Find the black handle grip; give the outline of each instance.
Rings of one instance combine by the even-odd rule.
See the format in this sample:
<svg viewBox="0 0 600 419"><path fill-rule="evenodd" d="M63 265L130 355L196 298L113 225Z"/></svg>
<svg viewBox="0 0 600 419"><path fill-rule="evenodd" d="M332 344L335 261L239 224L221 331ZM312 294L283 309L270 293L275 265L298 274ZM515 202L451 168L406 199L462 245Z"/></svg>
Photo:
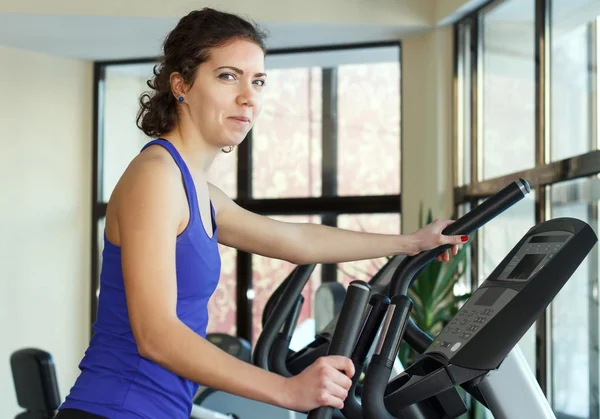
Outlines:
<svg viewBox="0 0 600 419"><path fill-rule="evenodd" d="M282 376L287 377L294 376L287 367L287 359L290 352L289 346L301 312L304 301L304 295L299 295L293 307L292 311L288 316L281 332L277 335L270 352L269 366L270 370Z"/></svg>
<svg viewBox="0 0 600 419"><path fill-rule="evenodd" d="M385 317L380 337L368 368L363 387L363 407L364 417L371 418L391 419L395 417L388 412L384 402L384 395L394 362L397 355L410 314L413 305L411 300L405 295L397 295L392 298Z"/></svg>
<svg viewBox="0 0 600 419"><path fill-rule="evenodd" d="M369 305L367 309L366 318L363 329L357 342L351 358L355 369L355 373L352 379L352 384L348 392L348 395L344 403L344 407L341 411L344 416L349 419L363 419L364 416L361 403L356 394L359 379L367 363L366 360L368 353L372 346L391 300L387 296L380 294L373 294L370 298Z"/></svg>
<svg viewBox="0 0 600 419"><path fill-rule="evenodd" d="M268 371L269 369L269 355L276 337L297 301L298 296L301 295L303 289L310 277L315 267L314 264L298 266L294 275L291 279L281 295L274 308L272 313L267 320L261 333L257 341L253 355L253 364Z"/></svg>
<svg viewBox="0 0 600 419"><path fill-rule="evenodd" d="M361 365L366 358L369 351L378 332L388 307L390 303L390 299L386 296L381 294L374 294L370 297L369 306L369 311L363 328L363 332L361 333L351 358L354 363Z"/></svg>
<svg viewBox="0 0 600 419"><path fill-rule="evenodd" d="M263 310L261 322L263 329L267 321L273 312L276 304L279 300L281 296L286 288L296 275L298 271L299 267L295 267L277 287L273 292L266 303Z"/></svg>
<svg viewBox="0 0 600 419"><path fill-rule="evenodd" d="M465 215L454 222L441 232L445 235L469 235L479 228L499 215L525 197L530 191L530 187L527 181L519 179L510 184ZM433 249L422 252L414 256L407 257L395 271L390 284L390 291L392 296L400 294L406 295L415 275L420 269L445 251L449 249L452 245L443 245Z"/></svg>
<svg viewBox="0 0 600 419"><path fill-rule="evenodd" d="M354 281L349 284L345 298L343 303L329 348L327 355L338 355L350 358L358 338L363 326L365 310L369 301L370 287L365 281ZM328 406L324 406L309 412L308 419L331 419L334 409Z"/></svg>
<svg viewBox="0 0 600 419"><path fill-rule="evenodd" d="M303 295L299 295L293 307L291 312L288 316L281 332L281 334L287 338L291 338L298 322L300 315L305 299Z"/></svg>
<svg viewBox="0 0 600 419"><path fill-rule="evenodd" d="M395 359L398 354L400 345L405 332L407 323L410 318L410 314L413 304L409 297L402 295L397 295L392 298L385 317L381 332L379 341L373 354L378 356L387 363L390 368L392 367Z"/></svg>

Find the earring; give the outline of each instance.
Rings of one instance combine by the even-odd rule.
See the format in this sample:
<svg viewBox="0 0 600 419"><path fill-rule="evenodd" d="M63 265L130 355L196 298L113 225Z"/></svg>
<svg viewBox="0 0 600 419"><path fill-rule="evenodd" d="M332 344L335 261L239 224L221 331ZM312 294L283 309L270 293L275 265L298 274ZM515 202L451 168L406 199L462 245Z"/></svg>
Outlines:
<svg viewBox="0 0 600 419"><path fill-rule="evenodd" d="M234 147L235 146L229 146L226 148L222 149L222 152L227 153L231 153L233 151Z"/></svg>
<svg viewBox="0 0 600 419"><path fill-rule="evenodd" d="M184 100L183 96L179 96L178 100L179 102L183 102Z"/></svg>

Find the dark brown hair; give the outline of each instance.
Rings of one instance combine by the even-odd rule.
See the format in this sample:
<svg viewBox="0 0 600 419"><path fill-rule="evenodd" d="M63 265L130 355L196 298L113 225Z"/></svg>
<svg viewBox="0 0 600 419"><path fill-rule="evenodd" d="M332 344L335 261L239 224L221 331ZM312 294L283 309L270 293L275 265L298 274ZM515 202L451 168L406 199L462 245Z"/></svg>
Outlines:
<svg viewBox="0 0 600 419"><path fill-rule="evenodd" d="M176 98L173 96L170 83L170 73L175 72L180 73L186 84L191 84L194 79L199 65L208 60L210 50L237 39L243 39L256 43L266 54L266 34L253 23L238 16L208 8L204 8L190 13L182 18L174 29L168 35L163 45L163 55L158 63L154 68L154 77L146 83L153 90L140 95L140 108L137 115L137 125L148 137L159 137L173 129L178 119Z"/></svg>

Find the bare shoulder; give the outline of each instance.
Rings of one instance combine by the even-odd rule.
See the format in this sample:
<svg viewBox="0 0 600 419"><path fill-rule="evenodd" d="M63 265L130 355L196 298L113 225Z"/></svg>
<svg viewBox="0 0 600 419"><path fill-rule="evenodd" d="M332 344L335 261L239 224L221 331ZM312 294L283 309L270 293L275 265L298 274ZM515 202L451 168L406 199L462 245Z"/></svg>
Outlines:
<svg viewBox="0 0 600 419"><path fill-rule="evenodd" d="M149 181L153 182L159 179L165 179L160 183L176 180L179 173L177 166L167 150L159 146L154 146L147 149L143 152L137 155L131 162L125 171L121 179L122 183L127 184L134 182L145 184Z"/></svg>
<svg viewBox="0 0 600 419"><path fill-rule="evenodd" d="M120 232L124 225L137 224L145 220L150 223L162 220L170 224L175 223L180 225L184 207L181 202L185 195L181 185L181 175L177 166L167 151L158 146L149 148L133 159L121 177L115 188L107 207L106 230L107 237L117 244L121 241Z"/></svg>

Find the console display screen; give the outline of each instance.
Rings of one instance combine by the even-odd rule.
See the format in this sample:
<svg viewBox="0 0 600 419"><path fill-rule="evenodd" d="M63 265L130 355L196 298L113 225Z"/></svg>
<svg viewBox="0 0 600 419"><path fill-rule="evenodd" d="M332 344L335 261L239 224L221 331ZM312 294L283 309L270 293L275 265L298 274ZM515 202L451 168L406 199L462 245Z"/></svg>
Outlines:
<svg viewBox="0 0 600 419"><path fill-rule="evenodd" d="M500 287L490 287L485 289L483 293L477 300L473 305L482 306L492 306L497 300L505 291L507 289Z"/></svg>
<svg viewBox="0 0 600 419"><path fill-rule="evenodd" d="M568 235L547 235L543 236L535 236L530 239L530 243L561 243L566 241L568 237Z"/></svg>
<svg viewBox="0 0 600 419"><path fill-rule="evenodd" d="M545 254L526 254L513 270L507 277L507 279L522 280L528 279L533 272L539 264L545 257Z"/></svg>

